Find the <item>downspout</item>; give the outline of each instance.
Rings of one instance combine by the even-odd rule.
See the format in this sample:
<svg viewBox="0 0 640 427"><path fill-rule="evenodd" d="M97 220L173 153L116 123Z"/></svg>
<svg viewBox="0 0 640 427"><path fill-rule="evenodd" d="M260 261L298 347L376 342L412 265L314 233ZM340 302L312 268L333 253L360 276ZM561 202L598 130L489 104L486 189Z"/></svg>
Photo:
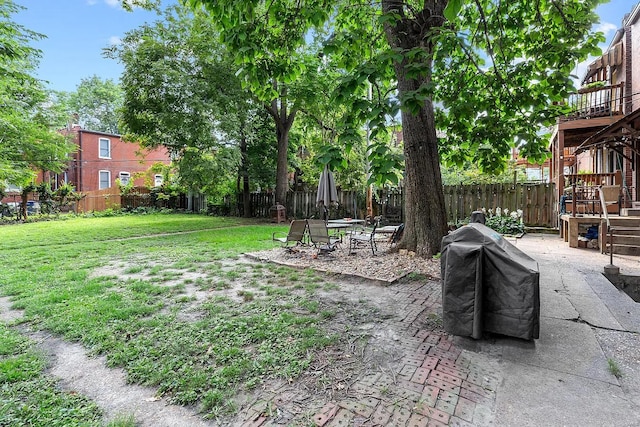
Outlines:
<svg viewBox="0 0 640 427"><path fill-rule="evenodd" d="M79 130L78 133L78 157L77 155L78 161L76 167L76 173L77 177L76 178L77 186L76 191L80 192L83 190L82 173L82 131Z"/></svg>
<svg viewBox="0 0 640 427"><path fill-rule="evenodd" d="M625 68L625 79L623 96L625 96L624 114L630 114L633 110L633 103L632 96L633 90L632 86L633 70L632 71L633 64L631 27L625 27L625 44L624 48Z"/></svg>

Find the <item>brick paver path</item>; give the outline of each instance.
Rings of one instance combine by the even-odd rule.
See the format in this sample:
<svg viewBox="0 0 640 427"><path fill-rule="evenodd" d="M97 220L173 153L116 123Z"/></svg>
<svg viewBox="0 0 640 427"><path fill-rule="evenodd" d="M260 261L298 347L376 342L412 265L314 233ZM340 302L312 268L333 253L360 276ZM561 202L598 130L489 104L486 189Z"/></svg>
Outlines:
<svg viewBox="0 0 640 427"><path fill-rule="evenodd" d="M413 282L395 284L380 291L388 293L396 314L375 326L378 330L366 345L366 354L374 355L383 340L393 340L398 350L390 362L383 365L372 364L341 393L311 412L311 419L304 421L298 416L305 410L307 398L301 395L301 391L292 386L285 385L271 393L262 393L262 398L244 413L244 426L313 425L320 427L364 426L478 426L491 424L493 417L492 410L497 387L501 381L500 375L487 364L474 362L475 356L456 347L451 337L438 328L441 315L441 288L439 281Z"/></svg>

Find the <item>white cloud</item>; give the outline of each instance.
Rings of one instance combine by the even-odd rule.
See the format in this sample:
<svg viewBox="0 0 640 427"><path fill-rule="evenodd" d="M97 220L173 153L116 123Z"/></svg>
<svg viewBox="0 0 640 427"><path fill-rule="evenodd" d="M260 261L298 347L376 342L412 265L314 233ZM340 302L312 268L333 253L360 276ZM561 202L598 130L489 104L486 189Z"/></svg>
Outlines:
<svg viewBox="0 0 640 427"><path fill-rule="evenodd" d="M594 28L596 32L597 31L604 33L605 37L606 37L610 34L608 33L614 32L618 29L618 25L606 22L603 22Z"/></svg>
<svg viewBox="0 0 640 427"><path fill-rule="evenodd" d="M118 36L110 36L109 39L108 43L111 45L119 45L122 43L122 39Z"/></svg>
<svg viewBox="0 0 640 427"><path fill-rule="evenodd" d="M135 9L144 6L148 4L148 0L104 0L105 4L111 7L117 8L121 8L124 2L128 8ZM86 0L90 2L94 2L98 0Z"/></svg>

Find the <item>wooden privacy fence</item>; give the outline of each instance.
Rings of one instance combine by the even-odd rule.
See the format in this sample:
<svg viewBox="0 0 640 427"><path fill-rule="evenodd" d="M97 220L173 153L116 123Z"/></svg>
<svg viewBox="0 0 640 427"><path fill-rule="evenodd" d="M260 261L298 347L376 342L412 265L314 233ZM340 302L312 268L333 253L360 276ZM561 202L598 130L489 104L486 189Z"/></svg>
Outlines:
<svg viewBox="0 0 640 427"><path fill-rule="evenodd" d="M482 208L494 210L498 207L512 211L519 209L523 211L523 222L529 226L556 227L557 206L554 200L554 184L484 184L477 185L444 186L445 203L449 221L456 223L470 217L471 212Z"/></svg>
<svg viewBox="0 0 640 427"><path fill-rule="evenodd" d="M173 209L183 209L195 212L206 210L206 197L203 195L194 195L190 198L185 194L181 194L164 199L156 198L147 188L138 188L135 193L125 195L121 195L118 188L110 188L108 189L82 192L84 197L78 202L76 211L80 212L103 211L107 209L134 209L140 207L153 207Z"/></svg>
<svg viewBox="0 0 640 427"><path fill-rule="evenodd" d="M321 217L322 213L316 204L317 191L295 191L287 193L287 199L284 206L288 217L301 218ZM338 191L338 206L329 208L330 216L334 218L351 217L356 218L362 216L364 197L360 197L356 191ZM271 208L275 203L275 194L271 193L250 193L251 217L268 218L271 214ZM238 214L243 215L243 194L238 194Z"/></svg>
<svg viewBox="0 0 640 427"><path fill-rule="evenodd" d="M311 218L309 217L322 218L322 211L317 207L316 202L317 191L297 191L288 193L286 207L288 216L292 216L296 218ZM333 206L329 208L329 213L331 218L342 218L347 217L358 218L362 216L364 197L358 197L357 191L338 191L338 199L337 207Z"/></svg>
<svg viewBox="0 0 640 427"><path fill-rule="evenodd" d="M524 223L529 226L556 227L557 205L554 201L554 185L544 184L492 184L444 186L444 200L449 223L458 223L468 219L473 211L484 208L494 210L498 207L511 211L522 210ZM288 192L285 208L288 217L299 218L320 217L321 213L316 205L316 191ZM349 217L362 218L366 210L364 194L353 191L338 191L339 208L331 208L330 213L331 218ZM404 218L403 198L401 189L380 194L377 203L374 199L374 213L397 216L393 222L402 222ZM270 217L270 209L276 201L274 195L265 193L251 193L251 216L266 218ZM241 195L239 205L242 205Z"/></svg>
<svg viewBox="0 0 640 427"><path fill-rule="evenodd" d="M76 212L82 212L103 211L109 209L119 209L121 206L121 196L118 188L109 188L107 189L82 192L84 197L77 203Z"/></svg>
<svg viewBox="0 0 640 427"><path fill-rule="evenodd" d="M458 223L468 219L473 211L479 209L494 209L498 207L511 211L522 210L524 223L529 226L555 227L558 209L554 199L555 190L553 184L482 184L474 185L444 186L444 200L449 222ZM198 212L206 209L206 201L204 196L200 195L189 197L183 194L166 200L155 199L149 192L139 191L134 195L120 196L118 189L112 189L84 192L85 197L78 203L77 212L100 211L111 208L116 209L121 207L131 209L142 206L152 206L187 210ZM287 216L297 218L321 217L322 213L316 205L316 191L297 191L288 193L285 205ZM330 218L340 218L344 217L363 218L366 211L364 194L356 191L338 191L338 207L330 209ZM398 217L393 218L394 222L402 222L404 218L402 190L383 193L374 204L374 213ZM271 193L251 193L251 217L269 218L276 197ZM242 195L238 195L238 214L242 215ZM235 213L228 205L228 212Z"/></svg>

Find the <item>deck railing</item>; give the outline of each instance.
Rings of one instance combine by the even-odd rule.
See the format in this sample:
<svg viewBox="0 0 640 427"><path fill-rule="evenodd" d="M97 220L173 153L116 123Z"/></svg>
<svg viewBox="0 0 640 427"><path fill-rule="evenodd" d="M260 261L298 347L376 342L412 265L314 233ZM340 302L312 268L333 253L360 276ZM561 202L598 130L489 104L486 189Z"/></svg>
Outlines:
<svg viewBox="0 0 640 427"><path fill-rule="evenodd" d="M608 173L589 173L567 174L564 175L565 181L565 188L575 184L576 185L592 186L603 185L620 185L622 182L622 175L620 171Z"/></svg>
<svg viewBox="0 0 640 427"><path fill-rule="evenodd" d="M619 84L603 87L584 88L573 94L569 94L568 104L571 108L571 112L560 119L564 121L589 118L609 116L623 114L623 83Z"/></svg>

